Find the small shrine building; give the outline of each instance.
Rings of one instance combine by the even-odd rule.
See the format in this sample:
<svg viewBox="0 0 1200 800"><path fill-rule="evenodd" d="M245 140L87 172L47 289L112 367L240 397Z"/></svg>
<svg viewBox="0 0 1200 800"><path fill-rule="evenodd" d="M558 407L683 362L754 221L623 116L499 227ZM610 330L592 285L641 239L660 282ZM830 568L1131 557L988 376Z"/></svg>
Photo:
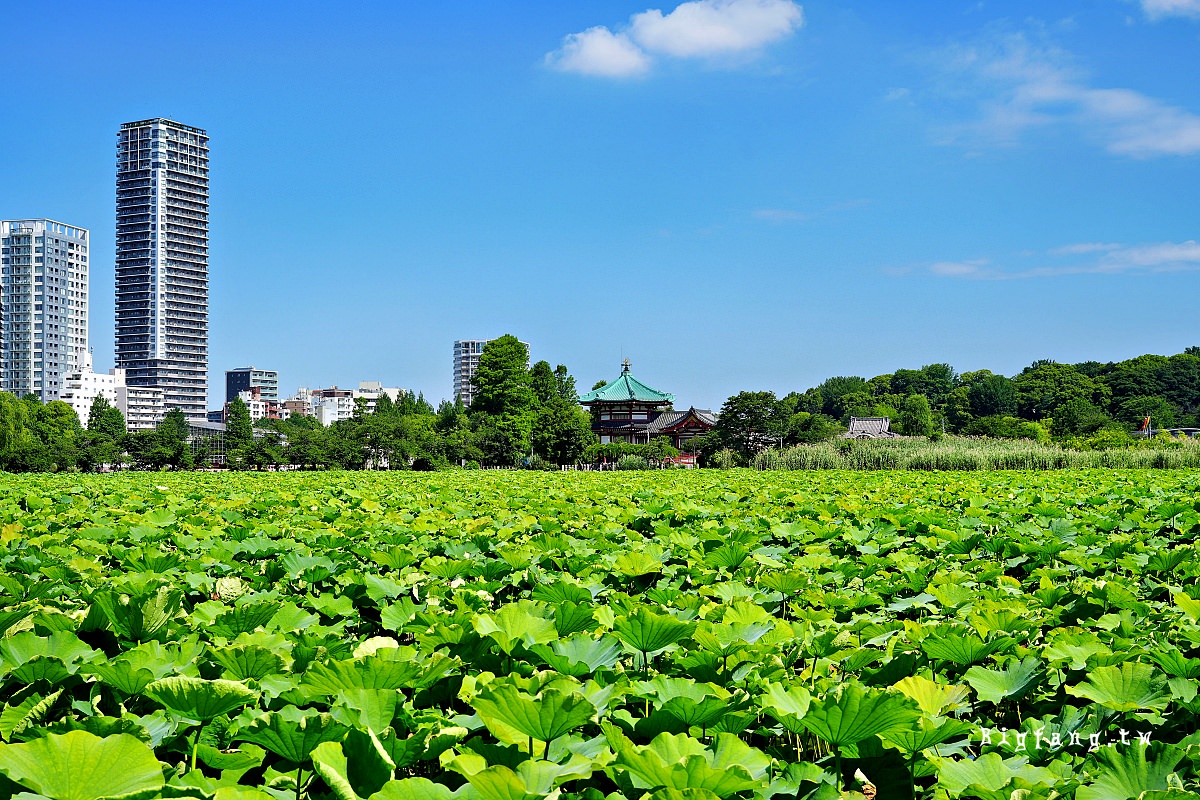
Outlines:
<svg viewBox="0 0 1200 800"><path fill-rule="evenodd" d="M642 444L661 436L668 437L675 448L683 450L689 441L708 432L716 423L716 416L710 410L690 408L685 411L673 410L674 395L650 387L635 378L630 371L630 364L627 358L623 363L621 375L615 380L582 396L579 403L592 411L592 428L602 443L621 442Z"/></svg>

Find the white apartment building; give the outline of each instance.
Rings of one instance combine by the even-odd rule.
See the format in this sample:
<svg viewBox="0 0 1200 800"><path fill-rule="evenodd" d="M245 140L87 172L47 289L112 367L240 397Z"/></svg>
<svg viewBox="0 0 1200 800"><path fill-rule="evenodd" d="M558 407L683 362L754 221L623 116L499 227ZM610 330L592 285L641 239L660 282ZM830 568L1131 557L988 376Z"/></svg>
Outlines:
<svg viewBox="0 0 1200 800"><path fill-rule="evenodd" d="M464 406L469 406L473 398L473 391L471 380L479 364L479 358L484 348L491 340L456 340L453 346L453 379L454 397L460 400ZM521 342L525 346L527 356L526 360L528 364L529 343Z"/></svg>
<svg viewBox="0 0 1200 800"><path fill-rule="evenodd" d="M252 422L269 417L269 405L267 400L263 398L261 392L257 392L250 390L245 390L238 393L237 396L242 399L248 409L250 418Z"/></svg>
<svg viewBox="0 0 1200 800"><path fill-rule="evenodd" d="M383 387L381 382L375 381L359 382L359 388L354 397L364 399L367 405L366 409L367 413L374 413L376 403L380 397L386 394L393 403L398 401L401 395L409 391L398 387Z"/></svg>
<svg viewBox="0 0 1200 800"><path fill-rule="evenodd" d="M0 388L19 396L31 393L39 396L44 403L61 398L66 376L79 369L88 350L88 254L90 238L88 230L47 219L0 220L0 310Z"/></svg>
<svg viewBox="0 0 1200 800"><path fill-rule="evenodd" d="M157 387L123 385L116 389L117 406L126 419L126 426L129 431L148 430L155 428L165 415L164 390Z"/></svg>
<svg viewBox="0 0 1200 800"><path fill-rule="evenodd" d="M85 354L82 368L66 376L64 383L64 389L59 398L73 407L83 427L87 428L92 404L97 396L103 396L112 406L117 406L117 388L125 386L124 370L119 368L111 369L107 374L94 372L92 357L90 352Z"/></svg>
<svg viewBox="0 0 1200 800"><path fill-rule="evenodd" d="M355 410L355 392L348 389L342 389L335 386L326 389L312 390L310 403L312 415L323 425L327 427L338 421L352 418Z"/></svg>

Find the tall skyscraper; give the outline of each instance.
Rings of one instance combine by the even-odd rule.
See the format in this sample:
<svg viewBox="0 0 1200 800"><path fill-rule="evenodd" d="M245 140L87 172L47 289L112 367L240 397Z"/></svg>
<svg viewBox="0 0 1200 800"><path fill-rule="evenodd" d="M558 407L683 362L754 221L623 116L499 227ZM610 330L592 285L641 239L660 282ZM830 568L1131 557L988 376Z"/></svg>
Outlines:
<svg viewBox="0 0 1200 800"><path fill-rule="evenodd" d="M0 388L18 395L36 394L45 402L58 399L65 388L64 379L83 365L88 351L88 265L89 232L85 229L46 219L0 221L0 384Z"/></svg>
<svg viewBox="0 0 1200 800"><path fill-rule="evenodd" d="M484 347L492 340L456 340L453 345L453 385L455 398L461 401L464 406L469 406L473 398L472 379L479 364L479 360ZM528 355L529 349L529 344L522 342L525 346Z"/></svg>
<svg viewBox="0 0 1200 800"><path fill-rule="evenodd" d="M188 417L205 419L207 408L208 356L208 201L209 175L208 136L204 130L161 118L122 124L118 135L116 194L116 367L125 369L127 386L161 388L165 409L180 408Z"/></svg>

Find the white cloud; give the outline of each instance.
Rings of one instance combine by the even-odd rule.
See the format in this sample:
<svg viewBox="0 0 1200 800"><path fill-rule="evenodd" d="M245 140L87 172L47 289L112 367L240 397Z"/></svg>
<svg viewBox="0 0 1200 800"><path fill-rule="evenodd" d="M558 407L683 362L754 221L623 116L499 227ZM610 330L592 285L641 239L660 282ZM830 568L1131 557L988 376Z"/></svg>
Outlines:
<svg viewBox="0 0 1200 800"><path fill-rule="evenodd" d="M1200 18L1200 0L1141 0L1142 9L1150 19L1155 20L1172 16L1180 16Z"/></svg>
<svg viewBox="0 0 1200 800"><path fill-rule="evenodd" d="M787 37L803 24L802 8L790 0L695 0L681 4L668 15L654 8L631 17L630 35L646 50L678 57L706 57L751 51Z"/></svg>
<svg viewBox="0 0 1200 800"><path fill-rule="evenodd" d="M1036 267L1018 263L1006 268L993 265L986 259L935 262L924 267L926 273L939 277L980 280L1006 280L1091 274L1148 274L1200 270L1200 243L1189 240L1182 242L1147 243L1132 245L1101 243L1080 243L1054 248L1043 253L1022 253L1021 259L1037 258Z"/></svg>
<svg viewBox="0 0 1200 800"><path fill-rule="evenodd" d="M1034 44L1024 35L1013 35L972 47L956 49L951 53L949 74L965 80L969 86L956 88L955 94L983 99L978 101L981 119L951 129L950 139L1014 143L1027 129L1057 125L1072 125L1098 140L1112 153L1141 158L1168 155L1188 155L1200 153L1200 115L1130 89L1089 87L1085 75L1073 65L1068 54L1053 47Z"/></svg>
<svg viewBox="0 0 1200 800"><path fill-rule="evenodd" d="M649 68L650 58L623 34L615 34L602 25L578 33L568 35L559 49L546 55L546 63L556 69L590 75L609 77L627 77L642 74Z"/></svg>
<svg viewBox="0 0 1200 800"><path fill-rule="evenodd" d="M610 77L623 77L641 74L648 70L655 55L682 58L712 58L755 53L767 45L788 37L803 24L803 8L792 0L693 0L683 3L668 13L653 9L633 15L625 27L614 32L604 25L566 36L562 46L545 56L546 63L559 70Z"/></svg>

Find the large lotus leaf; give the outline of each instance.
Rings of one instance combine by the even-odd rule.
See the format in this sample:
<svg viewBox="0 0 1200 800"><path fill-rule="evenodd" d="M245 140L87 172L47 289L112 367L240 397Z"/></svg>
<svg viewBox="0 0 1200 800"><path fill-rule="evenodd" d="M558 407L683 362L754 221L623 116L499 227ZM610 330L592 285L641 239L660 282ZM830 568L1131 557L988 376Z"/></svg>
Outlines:
<svg viewBox="0 0 1200 800"><path fill-rule="evenodd" d="M968 700L970 691L966 686L941 684L920 675L913 675L904 678L893 685L893 687L914 701L925 715L932 717L942 716L960 707Z"/></svg>
<svg viewBox="0 0 1200 800"><path fill-rule="evenodd" d="M1099 767L1092 782L1079 788L1076 793L1076 800L1134 800L1147 791L1168 789L1167 779L1184 756L1184 751L1175 747L1166 746L1161 749L1154 760L1147 760L1148 748L1143 744L1132 744L1125 747L1102 747L1094 755Z"/></svg>
<svg viewBox="0 0 1200 800"><path fill-rule="evenodd" d="M468 774L467 778L472 790L472 795L484 800L534 800L548 796L563 782L589 777L593 770L590 760L581 756L574 756L565 765L542 760L529 760L521 762L514 770L502 765L488 767Z"/></svg>
<svg viewBox="0 0 1200 800"><path fill-rule="evenodd" d="M686 725L707 728L722 719L729 711L730 703L726 700L710 696L697 701L691 698L679 697L672 698L661 705L663 711L678 719Z"/></svg>
<svg viewBox="0 0 1200 800"><path fill-rule="evenodd" d="M25 698L20 703L7 705L0 714L0 735L6 740L11 740L15 733L20 733L30 726L41 722L54 703L63 692L61 688L45 697L38 694L32 694Z"/></svg>
<svg viewBox="0 0 1200 800"><path fill-rule="evenodd" d="M606 634L596 640L586 633L579 633L553 642L549 645L534 645L531 649L557 672L576 677L582 677L593 674L600 669L610 669L617 664L623 651L619 641L614 637Z"/></svg>
<svg viewBox="0 0 1200 800"><path fill-rule="evenodd" d="M347 733L347 727L337 723L330 714L300 709L294 706L285 706L282 710L268 712L255 718L249 726L243 729L235 736L236 740L254 743L293 763L305 763L314 749L323 742L340 740Z"/></svg>
<svg viewBox="0 0 1200 800"><path fill-rule="evenodd" d="M381 733L391 725L398 705L403 698L397 689L367 689L356 687L340 691L332 710L342 723L352 726L360 726Z"/></svg>
<svg viewBox="0 0 1200 800"><path fill-rule="evenodd" d="M961 666L967 666L981 661L994 653L1003 651L1014 643L1014 639L1003 637L985 642L972 633L932 634L920 642L920 647L930 658L950 661Z"/></svg>
<svg viewBox="0 0 1200 800"><path fill-rule="evenodd" d="M937 769L938 785L953 797L963 796L978 798L982 800L1010 800L1015 790L1057 785L1059 777L1049 769L1031 766L1024 757L1003 758L997 753L989 753L972 760L959 760L937 757L929 758Z"/></svg>
<svg viewBox="0 0 1200 800"><path fill-rule="evenodd" d="M138 666L133 659L121 657L115 660L91 665L87 671L98 676L102 682L128 695L137 695L142 693L146 687L156 679L155 673L147 668Z"/></svg>
<svg viewBox="0 0 1200 800"><path fill-rule="evenodd" d="M439 680L456 666L456 661L439 652L425 655L410 647L387 649L360 659L314 664L304 674L303 685L318 693L335 695L344 690L357 688L376 689L426 688Z"/></svg>
<svg viewBox="0 0 1200 800"><path fill-rule="evenodd" d="M1097 667L1089 672L1085 683L1067 687L1066 691L1075 696L1085 698L1116 711L1163 710L1170 703L1170 696L1164 690L1167 678L1149 665L1136 662L1126 662L1118 666Z"/></svg>
<svg viewBox="0 0 1200 800"><path fill-rule="evenodd" d="M639 696L647 696L655 698L655 705L660 706L671 699L682 698L693 700L698 702L707 697L725 698L729 696L729 692L712 684L701 683L685 678L677 678L664 675L657 675L653 680L637 682L636 687Z"/></svg>
<svg viewBox="0 0 1200 800"><path fill-rule="evenodd" d="M263 762L265 755L265 749L252 744L244 744L234 751L222 751L210 745L200 743L197 748L198 760L213 769L238 775L258 766Z"/></svg>
<svg viewBox="0 0 1200 800"><path fill-rule="evenodd" d="M0 657L18 679L25 683L34 683L40 680L55 684L81 668L77 662L94 657L97 653L85 644L73 633L66 631L56 631L48 637L41 637L30 631L23 631L0 640Z"/></svg>
<svg viewBox="0 0 1200 800"><path fill-rule="evenodd" d="M891 730L911 728L920 713L912 702L902 695L862 687L852 682L812 701L808 713L801 721L804 727L831 745L840 746L852 744Z"/></svg>
<svg viewBox="0 0 1200 800"><path fill-rule="evenodd" d="M333 791L339 800L358 800L378 792L393 777L395 765L373 732L355 729L350 731L342 743L330 741L321 743L311 753L313 768Z"/></svg>
<svg viewBox="0 0 1200 800"><path fill-rule="evenodd" d="M729 656L753 644L774 629L774 625L764 622L754 623L712 623L699 626L692 634L694 641L701 647L720 656Z"/></svg>
<svg viewBox="0 0 1200 800"><path fill-rule="evenodd" d="M622 575L633 577L661 572L663 567L663 561L640 550L632 550L621 554L613 563L613 570Z"/></svg>
<svg viewBox="0 0 1200 800"><path fill-rule="evenodd" d="M51 800L97 800L101 798L125 798L148 797L156 793L164 784L162 767L148 746L134 736L123 734L101 738L85 731L73 731L59 735L50 735L22 744L0 745L0 772L16 783Z"/></svg>
<svg viewBox="0 0 1200 800"><path fill-rule="evenodd" d="M91 600L100 607L119 636L136 641L145 641L159 637L166 632L167 625L180 611L183 594L182 589L166 585L162 585L149 590L128 594L110 590L98 591Z"/></svg>
<svg viewBox="0 0 1200 800"><path fill-rule="evenodd" d="M240 605L218 615L209 627L212 635L228 639L234 639L240 634L250 632L267 625L284 606L275 600L257 603Z"/></svg>
<svg viewBox="0 0 1200 800"><path fill-rule="evenodd" d="M970 733L974 730L974 726L966 721L954 719L933 720L924 717L919 720L916 728L907 730L899 729L885 732L880 735L882 739L908 754L913 754Z"/></svg>
<svg viewBox="0 0 1200 800"><path fill-rule="evenodd" d="M720 800L719 796L710 790L706 789L694 788L679 789L671 788L664 788L651 793L646 800Z"/></svg>
<svg viewBox="0 0 1200 800"><path fill-rule="evenodd" d="M210 654L211 658L222 666L238 680L261 680L270 675L281 673L284 665L280 657L266 648L258 645L238 645L211 649Z"/></svg>
<svg viewBox="0 0 1200 800"><path fill-rule="evenodd" d="M1042 650L1042 656L1052 664L1059 662L1065 662L1068 668L1074 670L1085 669L1093 656L1112 654L1111 649L1104 645L1094 633L1082 631L1074 631L1055 636L1051 643Z"/></svg>
<svg viewBox="0 0 1200 800"><path fill-rule="evenodd" d="M549 607L529 601L519 601L502 606L495 614L479 614L472 619L473 625L479 635L493 639L505 654L512 654L518 645L528 647L537 644L546 644L559 636L554 624L553 612Z"/></svg>
<svg viewBox="0 0 1200 800"><path fill-rule="evenodd" d="M1151 652L1148 656L1165 671L1168 675L1190 679L1195 678L1200 678L1200 658L1186 658L1176 647L1167 650Z"/></svg>
<svg viewBox="0 0 1200 800"><path fill-rule="evenodd" d="M1042 663L1037 657L1029 656L1019 662L1011 661L1001 670L993 670L978 666L968 669L963 679L975 689L981 701L998 704L1005 699L1022 696L1040 680L1043 674Z"/></svg>
<svg viewBox="0 0 1200 800"><path fill-rule="evenodd" d="M416 777L390 781L378 792L370 796L369 800L452 800L458 795L447 787L425 778Z"/></svg>
<svg viewBox="0 0 1200 800"><path fill-rule="evenodd" d="M226 680L208 680L183 676L174 676L155 681L146 687L145 694L172 711L186 718L206 723L220 716L257 700L258 693L239 682Z"/></svg>
<svg viewBox="0 0 1200 800"><path fill-rule="evenodd" d="M693 625L667 615L659 615L649 611L645 606L639 606L633 614L614 619L614 631L621 640L630 647L645 654L655 653L689 636L693 629Z"/></svg>
<svg viewBox="0 0 1200 800"><path fill-rule="evenodd" d="M703 744L685 735L660 734L646 747L637 747L612 726L606 726L608 742L618 754L612 768L628 773L636 786L641 789L671 788L676 789L699 788L709 790L722 798L760 786L761 776L756 778L744 762L757 771L764 772L771 759L747 746L731 734L717 734L717 748L728 748L725 752L716 753L708 751ZM741 745L744 750L733 745L730 739Z"/></svg>
<svg viewBox="0 0 1200 800"><path fill-rule="evenodd" d="M790 732L798 734L806 730L800 720L808 713L812 698L809 690L802 686L789 686L779 683L770 683L766 685L764 694L758 698L759 705Z"/></svg>
<svg viewBox="0 0 1200 800"><path fill-rule="evenodd" d="M497 722L539 742L549 742L584 724L596 714L596 707L580 693L547 688L535 697L521 692L510 684L502 684L477 695L471 703L489 729Z"/></svg>

